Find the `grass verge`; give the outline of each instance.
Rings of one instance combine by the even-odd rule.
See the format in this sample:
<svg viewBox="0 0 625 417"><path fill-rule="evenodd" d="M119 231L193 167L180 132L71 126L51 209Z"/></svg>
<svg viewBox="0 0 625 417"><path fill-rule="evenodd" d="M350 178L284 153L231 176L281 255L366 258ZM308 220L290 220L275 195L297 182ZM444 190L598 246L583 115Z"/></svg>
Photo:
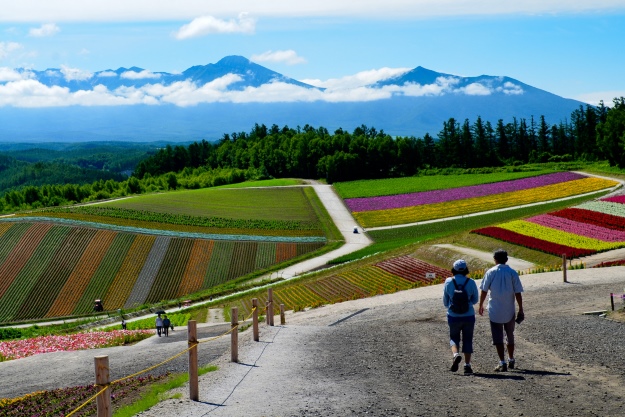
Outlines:
<svg viewBox="0 0 625 417"><path fill-rule="evenodd" d="M121 407L112 415L115 417L130 417L135 415L152 407L161 401L172 398L177 398L176 394L168 394L168 391L182 386L188 382L188 373L182 373L173 375L165 381L155 383L149 386L143 393L138 400L130 404ZM219 368L214 365L209 365L199 368L198 373L200 375L217 370Z"/></svg>

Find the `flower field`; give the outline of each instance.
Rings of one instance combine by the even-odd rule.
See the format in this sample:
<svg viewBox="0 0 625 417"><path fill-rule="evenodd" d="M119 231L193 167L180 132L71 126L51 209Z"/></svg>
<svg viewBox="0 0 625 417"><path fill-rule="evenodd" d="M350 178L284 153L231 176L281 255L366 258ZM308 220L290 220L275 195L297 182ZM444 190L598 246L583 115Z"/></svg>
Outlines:
<svg viewBox="0 0 625 417"><path fill-rule="evenodd" d="M435 274L435 279L445 278L451 275L450 271L430 264L409 256L401 256L399 257L389 259L376 264L376 266L390 273L398 276L412 282L432 283L432 279L428 278L426 274L431 273Z"/></svg>
<svg viewBox="0 0 625 417"><path fill-rule="evenodd" d="M35 416L40 417L54 417L67 415L97 393L99 388L93 384L83 386L78 386L35 392L21 397L9 399L0 399L0 415L7 417ZM121 399L149 384L166 378L168 373L155 376L151 375L126 379L111 386L111 398L113 406ZM92 401L74 415L78 417L95 415L97 410L96 401Z"/></svg>
<svg viewBox="0 0 625 417"><path fill-rule="evenodd" d="M128 343L132 343L143 339L152 335L154 332L150 330L113 330L115 331L90 332L73 334L60 336L56 335L0 342L0 354L6 359L19 359L37 354L62 351L72 351L122 345Z"/></svg>
<svg viewBox="0 0 625 417"><path fill-rule="evenodd" d="M438 283L442 279L451 275L449 271L408 256L400 256L372 265L365 266L311 282L299 283L279 287L274 290L274 306L276 315L279 311L279 304L284 304L286 309L298 311L308 307L313 307L350 300L364 298L380 294L391 293L412 288L417 286ZM251 298L258 297L260 306L264 306L267 295L266 291L260 291L253 294L246 294L245 298L234 303L246 317L251 311ZM436 279L427 279L425 273L436 273ZM228 314L230 306L224 311Z"/></svg>
<svg viewBox="0 0 625 417"><path fill-rule="evenodd" d="M102 299L106 310L129 308L176 298L223 283L255 271L321 248L326 242L236 241L196 239L168 236L158 236L38 222L0 222L0 322L67 316L92 312L94 299Z"/></svg>
<svg viewBox="0 0 625 417"><path fill-rule="evenodd" d="M517 220L500 224L494 227L488 227L474 230L473 232L530 248L557 255L565 254L569 257L578 257L619 248L625 247L625 196L617 196L580 204L578 206L528 218L523 220Z"/></svg>
<svg viewBox="0 0 625 417"><path fill-rule="evenodd" d="M605 189L615 186L617 182L600 178L588 177L570 172L562 172L521 179L470 186L396 195L349 199L345 201L355 217L363 227L381 227L470 214L573 196Z"/></svg>

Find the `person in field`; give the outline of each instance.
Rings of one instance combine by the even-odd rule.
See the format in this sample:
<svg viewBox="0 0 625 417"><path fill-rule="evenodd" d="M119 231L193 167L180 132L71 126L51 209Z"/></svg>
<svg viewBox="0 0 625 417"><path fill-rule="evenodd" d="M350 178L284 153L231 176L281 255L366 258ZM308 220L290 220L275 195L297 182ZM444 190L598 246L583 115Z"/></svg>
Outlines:
<svg viewBox="0 0 625 417"><path fill-rule="evenodd" d="M168 337L169 330L171 323L170 319L165 315L163 318L163 331L165 336Z"/></svg>
<svg viewBox="0 0 625 417"><path fill-rule="evenodd" d="M494 372L504 372L515 367L514 351L515 347L514 341L515 319L515 299L518 305L518 313L516 317L516 323L520 323L524 318L522 295L523 289L518 273L507 265L508 258L506 250L500 249L494 252L494 260L497 265L486 271L480 287L479 315L484 315L484 302L488 294L488 310L492 339L499 357L499 363ZM506 364L504 353L504 334L505 332L508 357L508 361Z"/></svg>
<svg viewBox="0 0 625 417"><path fill-rule="evenodd" d="M454 262L451 272L454 276L447 278L444 285L443 300L444 307L447 307L447 318L449 329L451 350L453 355L450 371L456 372L462 359L461 351L464 355L465 362L464 369L464 374L472 374L471 359L473 351L473 339L475 324L475 316L474 305L478 300L478 291L477 286L474 280L468 277L469 270L465 261L461 259Z"/></svg>
<svg viewBox="0 0 625 417"><path fill-rule="evenodd" d="M161 337L162 330L163 326L163 319L162 319L160 314L158 314L156 320L156 328L158 336Z"/></svg>

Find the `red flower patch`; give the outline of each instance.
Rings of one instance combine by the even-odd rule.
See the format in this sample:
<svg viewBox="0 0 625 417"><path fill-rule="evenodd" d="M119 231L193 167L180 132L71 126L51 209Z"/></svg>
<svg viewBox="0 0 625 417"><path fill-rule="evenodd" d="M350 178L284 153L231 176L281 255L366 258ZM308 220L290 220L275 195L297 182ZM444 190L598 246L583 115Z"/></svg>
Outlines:
<svg viewBox="0 0 625 417"><path fill-rule="evenodd" d="M567 258L572 258L584 256L592 254L597 252L592 250L575 248L550 242L497 227L486 227L479 229L473 230L472 233L476 233L482 235L495 238L504 241L529 248L556 255L566 254Z"/></svg>

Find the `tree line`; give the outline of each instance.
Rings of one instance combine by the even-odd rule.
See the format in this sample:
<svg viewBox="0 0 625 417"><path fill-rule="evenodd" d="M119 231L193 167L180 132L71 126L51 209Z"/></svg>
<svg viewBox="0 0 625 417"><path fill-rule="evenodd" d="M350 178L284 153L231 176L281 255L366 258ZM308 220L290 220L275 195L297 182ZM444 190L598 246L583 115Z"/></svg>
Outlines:
<svg viewBox="0 0 625 417"><path fill-rule="evenodd" d="M217 142L195 142L187 146L167 146L138 164L133 175L140 179L146 175L157 176L167 173L202 167L210 169L231 168L244 170L253 169L267 177L325 178L329 183L348 180L411 176L424 169L453 167L462 168L493 167L538 162L555 162L575 160L608 160L610 164L625 168L625 138L623 138L625 113L625 98L614 99L614 107L609 108L603 105L580 107L572 112L570 119L549 125L542 115L537 119L514 118L509 122L499 121L494 125L478 117L473 123L467 119L461 122L451 118L443 123L443 127L436 137L427 134L422 137L392 137L381 130L363 125L350 132L339 129L331 133L324 127L317 128L307 125L302 128L257 125L249 132L226 134Z"/></svg>
<svg viewBox="0 0 625 417"><path fill-rule="evenodd" d="M128 179L97 179L90 183L31 185L5 192L0 199L0 212L56 206L179 188L196 189L271 177L324 178L330 183L349 180L412 176L427 170L457 169L468 170L524 164L530 162L552 162L608 160L612 164L625 169L625 98L614 99L614 106L581 107L572 112L570 120L550 125L543 118L517 119L505 123L501 119L494 125L478 117L474 122L448 119L436 137L427 134L422 137L392 137L383 131L363 125L350 132L339 129L331 133L324 127L314 128L308 125L301 128L255 125L250 132L226 134L217 142L212 143L205 140L187 145L165 146L140 162ZM10 158L0 158L0 168L8 171L15 161Z"/></svg>

